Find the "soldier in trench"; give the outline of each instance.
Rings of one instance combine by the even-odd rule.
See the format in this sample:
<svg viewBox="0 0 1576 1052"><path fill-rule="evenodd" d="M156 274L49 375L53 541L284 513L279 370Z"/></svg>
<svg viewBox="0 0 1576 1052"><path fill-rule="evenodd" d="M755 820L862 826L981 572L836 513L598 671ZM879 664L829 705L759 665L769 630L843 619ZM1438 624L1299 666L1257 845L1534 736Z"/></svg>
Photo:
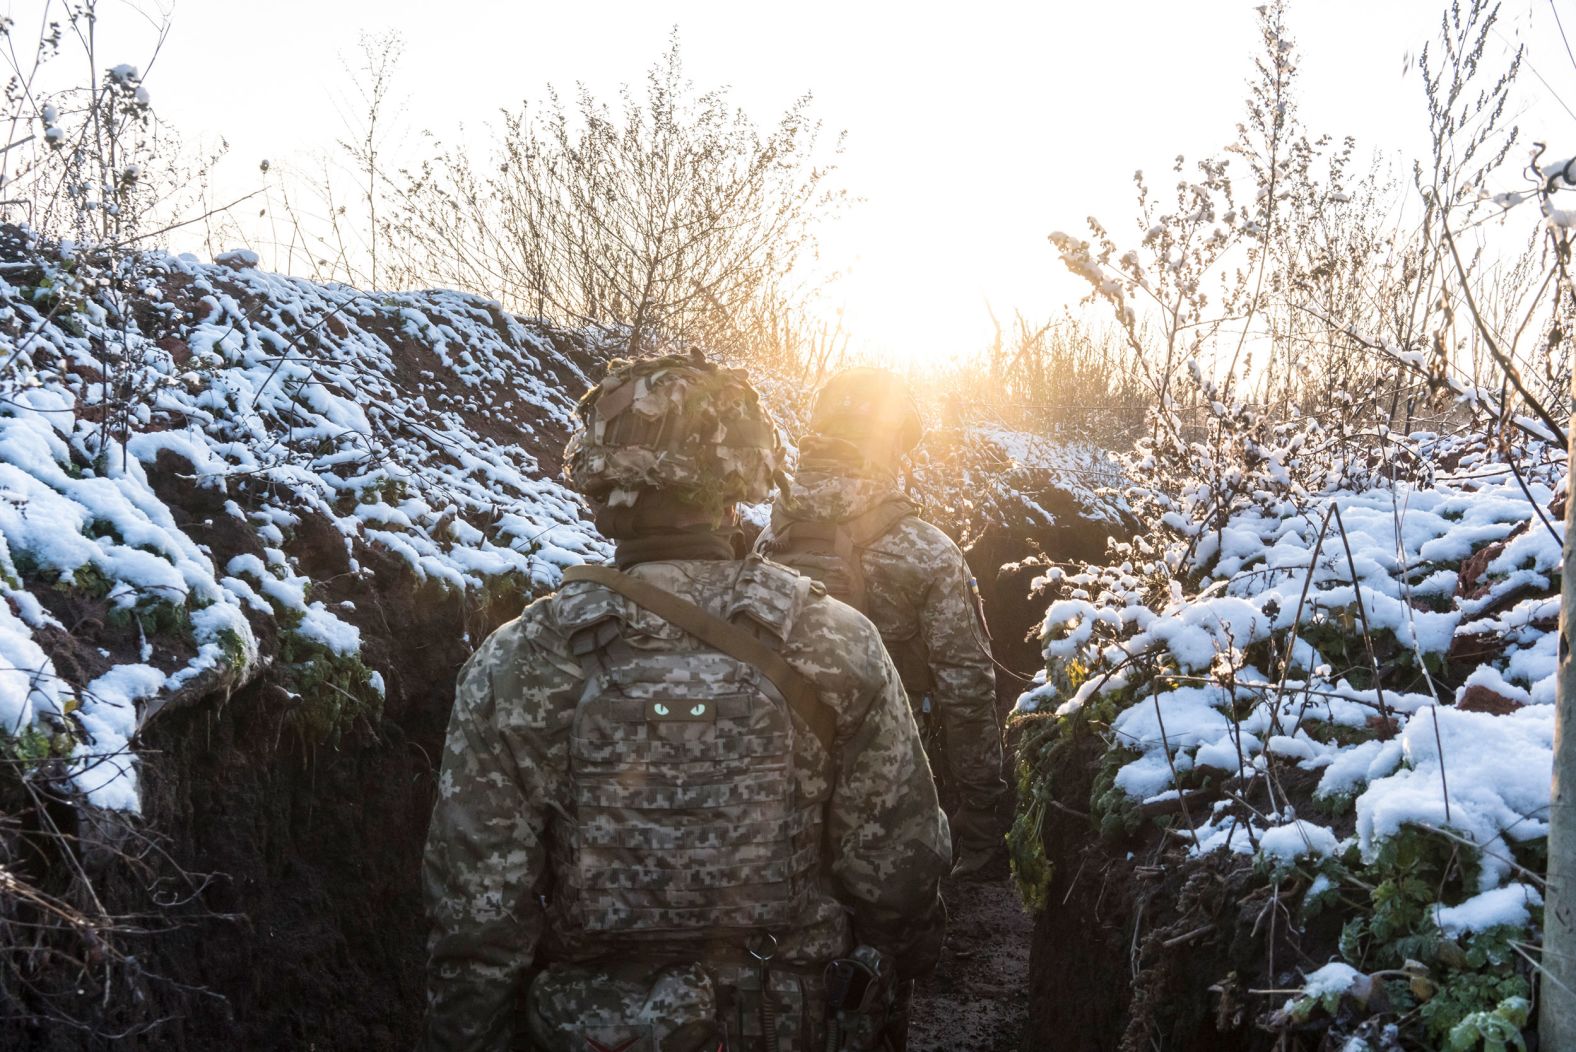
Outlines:
<svg viewBox="0 0 1576 1052"><path fill-rule="evenodd" d="M873 625L808 579L759 557L734 555L735 504L766 498L784 454L776 432L742 374L679 355L615 364L579 406L580 427L566 451L566 476L592 503L600 530L616 542L615 567L571 568L562 587L489 637L461 672L426 849L423 880L433 925L424 1049L503 1049L515 1041L517 996L527 984L523 1025L530 1047L548 1052L797 1052L902 1048L905 985L935 966L946 923L937 888L950 856L949 834L899 676Z"/></svg>
<svg viewBox="0 0 1576 1052"><path fill-rule="evenodd" d="M802 440L799 471L774 504L771 524L757 541L757 550L821 581L832 594L867 614L878 628L900 674L918 722L939 725L946 772L960 799L950 821L956 840L955 878L978 879L997 874L1003 854L1005 783L1002 772L1002 744L989 639L977 585L958 546L938 528L919 518L919 509L898 487L899 464L922 438L918 407L900 377L882 369L860 368L837 374L819 392L810 417L810 433Z"/></svg>

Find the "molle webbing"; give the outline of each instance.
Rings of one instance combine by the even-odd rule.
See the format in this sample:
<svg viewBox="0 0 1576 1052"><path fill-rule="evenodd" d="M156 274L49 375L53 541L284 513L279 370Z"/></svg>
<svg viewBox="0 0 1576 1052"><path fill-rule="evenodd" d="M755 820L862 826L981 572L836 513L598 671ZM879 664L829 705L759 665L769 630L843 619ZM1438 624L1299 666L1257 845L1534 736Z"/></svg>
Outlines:
<svg viewBox="0 0 1576 1052"><path fill-rule="evenodd" d="M564 578L601 586L571 594L581 608L570 642L587 673L568 739L573 822L557 847L571 856L557 898L585 932L641 939L665 932L693 939L730 941L749 931L785 931L803 922L818 892L822 845L822 807L796 788L796 743L807 736L797 722L802 719L830 753L836 725L811 683L777 655L775 635L761 637L642 579L604 567L575 567ZM630 620L620 596L680 631L655 634ZM800 582L779 572L777 584L796 593Z"/></svg>
<svg viewBox="0 0 1576 1052"><path fill-rule="evenodd" d="M754 668L776 688L791 709L809 728L829 754L834 752L836 730L834 713L822 704L813 685L785 661L778 652L747 631L682 598L640 579L605 566L580 565L568 568L562 577L565 582L588 581L608 588L684 631L709 646Z"/></svg>

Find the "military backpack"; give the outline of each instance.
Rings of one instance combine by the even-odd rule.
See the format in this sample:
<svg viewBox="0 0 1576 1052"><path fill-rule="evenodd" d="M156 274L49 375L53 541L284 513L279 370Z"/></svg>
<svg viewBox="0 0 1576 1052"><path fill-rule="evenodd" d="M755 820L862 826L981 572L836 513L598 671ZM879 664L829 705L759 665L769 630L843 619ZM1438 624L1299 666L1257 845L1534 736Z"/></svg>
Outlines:
<svg viewBox="0 0 1576 1052"><path fill-rule="evenodd" d="M904 497L893 496L862 513L842 520L821 520L791 516L778 504L761 547L763 554L821 583L829 594L872 618L911 698L918 699L935 687L929 665L929 654L915 624L901 634L872 603L863 562L863 554L891 533L903 520L919 512L915 504Z"/></svg>

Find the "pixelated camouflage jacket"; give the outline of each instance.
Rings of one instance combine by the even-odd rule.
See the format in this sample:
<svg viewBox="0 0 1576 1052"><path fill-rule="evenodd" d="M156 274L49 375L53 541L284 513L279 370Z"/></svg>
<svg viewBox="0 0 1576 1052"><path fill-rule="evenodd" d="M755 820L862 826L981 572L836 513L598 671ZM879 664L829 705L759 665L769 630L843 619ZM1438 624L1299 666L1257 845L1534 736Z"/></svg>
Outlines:
<svg viewBox="0 0 1576 1052"><path fill-rule="evenodd" d="M967 561L955 542L942 531L914 514L903 519L863 551L861 559L866 589L866 611L895 655L907 650L919 653L925 668L912 668L913 662L899 657L900 668L910 694L930 693L937 706L945 710L988 710L994 718L995 678L985 630ZM836 522L857 516L901 495L893 476L870 467L861 473L840 460L808 460L780 498L786 517ZM757 542L757 551L769 552L774 534L769 526Z"/></svg>
<svg viewBox="0 0 1576 1052"><path fill-rule="evenodd" d="M693 936L582 931L552 891L555 883L574 879L563 846L571 841L577 808L569 793L569 730L586 674L570 649L563 618L566 606L589 595L618 609L623 640L630 646L668 651L699 650L699 643L654 615L589 582L576 582L533 604L486 640L461 672L425 854L424 888L433 923L429 962L428 1049L505 1049L515 1024L513 1011L522 977L541 956L573 961L646 954L678 960L704 958L711 949ZM820 873L821 892L810 898L798 922L779 932L778 961L814 964L845 952L858 940L892 954L913 974L933 966L945 925L936 887L950 859L949 833L903 689L876 632L862 616L783 568L754 557L746 561L698 560L641 563L628 571L718 614L741 608L780 635L782 657L813 682L836 718L835 760L796 716L793 740L794 793L822 808L826 852Z"/></svg>

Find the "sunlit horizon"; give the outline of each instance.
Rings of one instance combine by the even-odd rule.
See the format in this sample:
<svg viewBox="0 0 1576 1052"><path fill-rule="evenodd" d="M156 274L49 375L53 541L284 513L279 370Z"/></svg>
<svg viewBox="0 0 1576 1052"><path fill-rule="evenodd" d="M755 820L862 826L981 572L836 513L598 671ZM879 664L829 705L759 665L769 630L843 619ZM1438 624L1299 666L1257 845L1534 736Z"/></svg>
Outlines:
<svg viewBox="0 0 1576 1052"><path fill-rule="evenodd" d="M147 77L156 111L190 143L230 145L210 188L214 201L268 189L237 209L265 266L290 271L290 258L267 234L285 179L310 180L356 119L351 74L361 34L398 33L405 47L391 96L398 106L386 145L391 167L419 162L431 134L447 143L479 131L499 110L579 82L605 98L640 78L677 28L688 73L702 89L724 85L759 125L769 125L794 98L809 90L829 135L847 131L840 183L862 201L821 232L820 267L830 276L811 310L850 333L850 353L898 364L941 361L989 346L992 312L1009 326L1016 312L1039 324L1077 303L1086 289L1064 270L1046 239L1053 229L1082 235L1087 215L1099 216L1123 241L1132 239L1134 169L1161 176L1180 152L1193 159L1218 153L1234 136L1257 44L1253 0L1214 0L1186 5L1149 1L1124 6L984 4L960 19L947 9L904 7L902 15L816 3L796 6L792 16L705 1L531 10L500 2L479 2L462 17L435 18L430 5L412 2L323 4L283 0L264 9L213 0L188 0L169 7L170 34ZM1302 56L1298 97L1310 132L1356 136L1360 158L1376 157L1399 175L1426 144L1426 117L1413 59L1435 33L1444 5L1438 1L1292 3L1288 19ZM116 61L143 61L159 11L116 4L104 7L104 54ZM1547 12L1529 1L1505 10L1501 39L1534 41ZM199 227L172 234L175 249L202 251ZM1522 139L1538 139L1558 109L1546 105ZM291 55L286 68L255 66L249 56ZM1569 64L1548 72L1558 85L1572 82ZM24 27L35 1L10 7ZM258 175L266 159L274 178Z"/></svg>

